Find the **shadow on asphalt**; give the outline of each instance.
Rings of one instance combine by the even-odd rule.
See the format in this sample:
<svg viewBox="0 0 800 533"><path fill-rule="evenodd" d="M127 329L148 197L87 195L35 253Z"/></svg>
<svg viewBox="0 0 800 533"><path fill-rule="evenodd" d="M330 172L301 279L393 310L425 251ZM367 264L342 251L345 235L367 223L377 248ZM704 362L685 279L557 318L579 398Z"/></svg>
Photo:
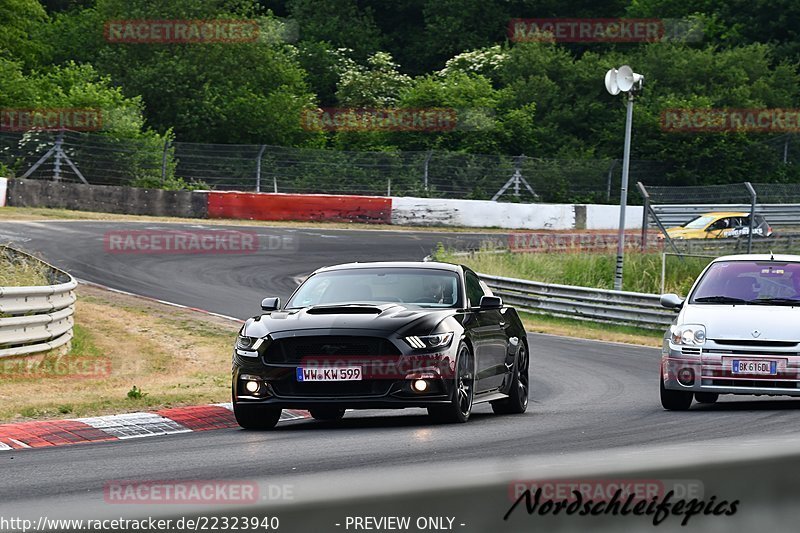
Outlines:
<svg viewBox="0 0 800 533"><path fill-rule="evenodd" d="M319 421L311 419L280 424L270 431L305 431L328 430L334 429L339 430L352 430L390 428L431 428L464 427L494 418L499 420L500 416L489 413L472 413L469 421L465 424L439 424L433 421L425 413L413 414L403 414L401 410L395 415L387 415L369 416L366 409L363 413L355 412L347 412L344 418L338 421ZM511 415L506 415L501 418L506 418Z"/></svg>
<svg viewBox="0 0 800 533"><path fill-rule="evenodd" d="M766 411L773 410L777 411L794 410L800 409L800 399L791 399L789 396L784 399L762 398L764 399L741 399L730 397L721 396L717 403L713 404L693 404L690 411L726 412L737 411Z"/></svg>

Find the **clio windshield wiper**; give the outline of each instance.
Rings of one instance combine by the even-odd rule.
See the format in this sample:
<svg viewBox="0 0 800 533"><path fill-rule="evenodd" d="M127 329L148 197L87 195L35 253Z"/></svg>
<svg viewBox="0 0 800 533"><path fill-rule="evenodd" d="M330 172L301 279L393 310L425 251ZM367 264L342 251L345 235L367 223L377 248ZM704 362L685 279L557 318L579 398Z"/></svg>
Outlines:
<svg viewBox="0 0 800 533"><path fill-rule="evenodd" d="M708 303L731 304L747 304L752 303L748 300L744 300L744 299L726 296L709 296L705 297L698 297L693 300L694 303Z"/></svg>
<svg viewBox="0 0 800 533"><path fill-rule="evenodd" d="M750 302L751 304L758 305L779 305L796 306L800 306L800 299L794 298L760 298Z"/></svg>

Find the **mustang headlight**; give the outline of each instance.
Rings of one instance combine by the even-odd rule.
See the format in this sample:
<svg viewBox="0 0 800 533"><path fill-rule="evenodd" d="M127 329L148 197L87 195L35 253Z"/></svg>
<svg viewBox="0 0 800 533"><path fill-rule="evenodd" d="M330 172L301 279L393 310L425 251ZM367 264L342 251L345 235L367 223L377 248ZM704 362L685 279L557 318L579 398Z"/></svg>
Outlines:
<svg viewBox="0 0 800 533"><path fill-rule="evenodd" d="M251 337L239 335L236 342L236 348L240 350L247 351L253 351L257 350L259 346L263 343L263 338Z"/></svg>
<svg viewBox="0 0 800 533"><path fill-rule="evenodd" d="M703 345L706 339L706 333L705 326L696 324L684 324L671 327L671 339L674 344L689 345Z"/></svg>
<svg viewBox="0 0 800 533"><path fill-rule="evenodd" d="M403 339L413 348L418 349L441 348L449 346L453 337L453 332L443 333L425 336L410 336Z"/></svg>

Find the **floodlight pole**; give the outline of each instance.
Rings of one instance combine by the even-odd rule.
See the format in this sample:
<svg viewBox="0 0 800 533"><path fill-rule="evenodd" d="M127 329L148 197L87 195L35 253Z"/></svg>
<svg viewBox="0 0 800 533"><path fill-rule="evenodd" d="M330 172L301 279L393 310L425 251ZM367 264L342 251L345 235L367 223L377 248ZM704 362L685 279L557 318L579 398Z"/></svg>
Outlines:
<svg viewBox="0 0 800 533"><path fill-rule="evenodd" d="M631 142L633 103L634 97L633 90L627 93L627 104L624 145L620 205L617 254L614 287L615 290L622 290L623 274L625 222L626 214L629 173L630 148Z"/></svg>

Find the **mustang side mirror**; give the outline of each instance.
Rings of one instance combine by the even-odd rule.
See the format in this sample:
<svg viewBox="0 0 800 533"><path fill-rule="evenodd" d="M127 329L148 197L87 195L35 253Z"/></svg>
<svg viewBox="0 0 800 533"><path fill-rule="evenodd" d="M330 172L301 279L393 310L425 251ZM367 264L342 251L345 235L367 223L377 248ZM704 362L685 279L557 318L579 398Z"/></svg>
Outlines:
<svg viewBox="0 0 800 533"><path fill-rule="evenodd" d="M660 303L663 307L672 309L676 309L681 307L684 302L679 296L675 294L670 293L668 294L663 294L660 298Z"/></svg>
<svg viewBox="0 0 800 533"><path fill-rule="evenodd" d="M482 296L479 305L481 310L499 309L503 307L502 299L497 296Z"/></svg>
<svg viewBox="0 0 800 533"><path fill-rule="evenodd" d="M280 308L280 297L268 297L263 299L261 303L261 307L262 311L274 311Z"/></svg>

